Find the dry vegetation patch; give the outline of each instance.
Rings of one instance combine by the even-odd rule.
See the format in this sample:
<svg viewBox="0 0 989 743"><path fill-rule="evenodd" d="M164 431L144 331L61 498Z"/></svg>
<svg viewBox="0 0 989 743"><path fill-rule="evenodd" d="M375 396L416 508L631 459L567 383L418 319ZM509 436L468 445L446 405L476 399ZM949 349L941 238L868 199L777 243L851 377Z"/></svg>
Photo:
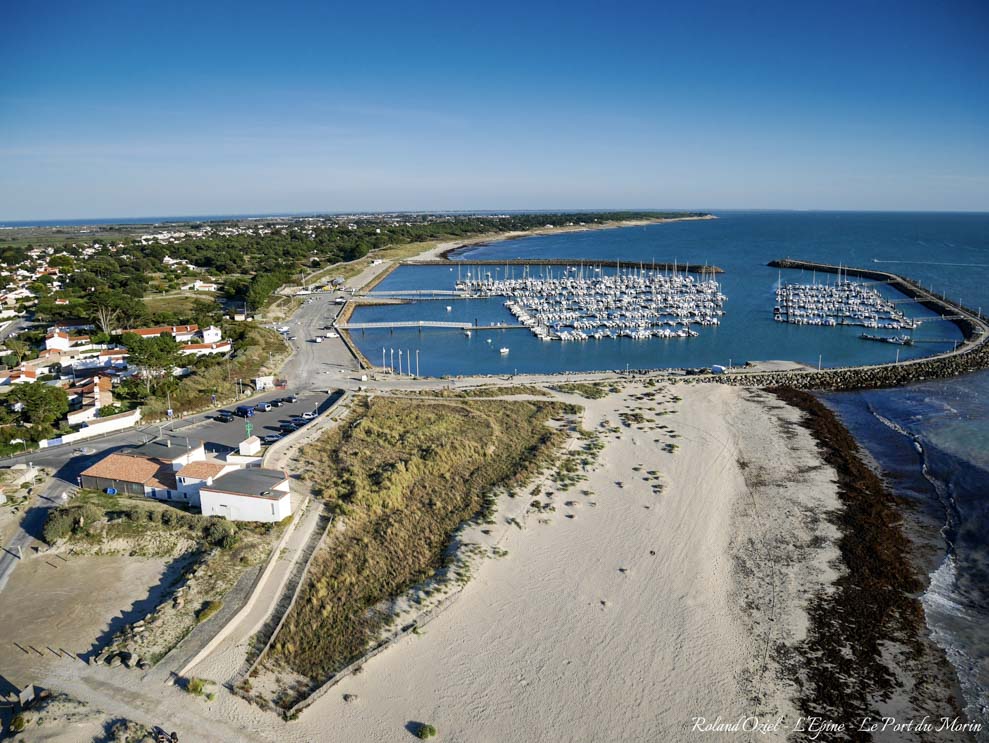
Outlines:
<svg viewBox="0 0 989 743"><path fill-rule="evenodd" d="M565 394L575 394L588 399L600 399L611 393L616 393L621 391L620 385L612 383L580 382L554 384L553 389Z"/></svg>
<svg viewBox="0 0 989 743"><path fill-rule="evenodd" d="M431 577L441 577L449 562L448 547L456 530L467 520L485 516L493 505L493 488L515 486L548 462L550 453L566 438L564 432L548 424L573 409L556 401L486 400L456 401L380 397L358 401L350 419L305 450L306 470L314 486L342 517L316 554L307 581L263 663L268 670L311 680L277 692L275 702L284 709L364 654L390 622L389 601Z"/></svg>

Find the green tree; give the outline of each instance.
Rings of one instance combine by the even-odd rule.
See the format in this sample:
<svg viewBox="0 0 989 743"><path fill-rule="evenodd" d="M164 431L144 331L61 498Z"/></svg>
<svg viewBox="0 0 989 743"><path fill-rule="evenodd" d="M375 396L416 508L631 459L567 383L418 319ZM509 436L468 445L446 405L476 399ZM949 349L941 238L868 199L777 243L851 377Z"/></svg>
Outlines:
<svg viewBox="0 0 989 743"><path fill-rule="evenodd" d="M26 342L15 339L8 339L5 344L10 354L16 357L16 364L19 364L30 352L30 346Z"/></svg>
<svg viewBox="0 0 989 743"><path fill-rule="evenodd" d="M179 345L171 334L163 334L155 338L144 338L134 333L125 333L122 338L123 343L128 351L130 363L140 368L148 394L158 387L163 377L170 373L172 369L180 363Z"/></svg>
<svg viewBox="0 0 989 743"><path fill-rule="evenodd" d="M22 415L25 421L35 426L46 427L51 426L69 411L68 395L62 388L39 382L14 385L7 397L10 401L23 404Z"/></svg>

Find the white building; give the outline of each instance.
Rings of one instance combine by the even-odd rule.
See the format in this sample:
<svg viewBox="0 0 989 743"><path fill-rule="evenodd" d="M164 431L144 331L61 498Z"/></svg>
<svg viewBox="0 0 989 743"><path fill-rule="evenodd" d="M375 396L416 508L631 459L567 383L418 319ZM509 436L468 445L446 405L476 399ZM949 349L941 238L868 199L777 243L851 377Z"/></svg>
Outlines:
<svg viewBox="0 0 989 743"><path fill-rule="evenodd" d="M255 468L236 470L215 478L210 485L201 485L199 492L200 505L203 516L219 516L235 521L279 522L292 514L289 480L283 471Z"/></svg>
<svg viewBox="0 0 989 743"><path fill-rule="evenodd" d="M229 465L221 462L209 461L196 461L182 467L176 476L177 488L180 494L193 506L200 506L200 491L202 487L212 485L214 480L239 468L235 465Z"/></svg>
<svg viewBox="0 0 989 743"><path fill-rule="evenodd" d="M225 340L221 341L208 343L192 343L183 345L178 352L183 355L199 356L215 354L224 354L229 353L232 349L232 341Z"/></svg>
<svg viewBox="0 0 989 743"><path fill-rule="evenodd" d="M203 342L207 344L217 343L222 340L222 333L221 329L215 326L210 326L204 329L203 329L201 334Z"/></svg>
<svg viewBox="0 0 989 743"><path fill-rule="evenodd" d="M201 462L206 460L204 442L200 440L189 440L177 437L165 437L160 439L153 440L141 446L125 451L127 455L152 459L170 466L173 472L177 472L185 466L193 462Z"/></svg>

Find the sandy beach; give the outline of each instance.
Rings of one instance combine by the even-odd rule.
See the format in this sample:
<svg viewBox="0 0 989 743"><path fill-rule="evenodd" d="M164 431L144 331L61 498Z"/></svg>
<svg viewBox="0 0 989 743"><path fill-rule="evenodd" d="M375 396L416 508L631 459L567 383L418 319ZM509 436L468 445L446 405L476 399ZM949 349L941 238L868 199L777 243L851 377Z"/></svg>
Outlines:
<svg viewBox="0 0 989 743"><path fill-rule="evenodd" d="M675 222L717 219L715 215L655 219L623 220L611 221L598 224L566 225L557 225L523 231L487 234L468 238L442 242L408 260L409 263L426 260L434 260L447 257L452 251L462 247L481 245L534 236L608 229L642 226Z"/></svg>
<svg viewBox="0 0 989 743"><path fill-rule="evenodd" d="M105 667L61 667L47 680L52 686L114 715L180 730L184 740L381 741L408 739L414 722L430 722L449 740L500 741L525 732L526 740L670 740L688 738L697 720L756 715L765 720L797 717L790 700L796 692L781 670L785 649L804 637L806 597L834 577L828 563L835 555L831 528L813 516L836 506L833 472L821 462L809 433L796 424L800 412L761 392L725 387L629 384L622 393L597 400L562 396L585 407L584 428L601 433L604 446L598 463L577 490L540 496L554 508L526 515L522 529L503 525L493 537L507 554L483 561L460 597L421 633L401 640L337 686L289 724L222 690L214 701L194 700L176 687L137 683L137 676ZM784 739L784 731L752 739Z"/></svg>

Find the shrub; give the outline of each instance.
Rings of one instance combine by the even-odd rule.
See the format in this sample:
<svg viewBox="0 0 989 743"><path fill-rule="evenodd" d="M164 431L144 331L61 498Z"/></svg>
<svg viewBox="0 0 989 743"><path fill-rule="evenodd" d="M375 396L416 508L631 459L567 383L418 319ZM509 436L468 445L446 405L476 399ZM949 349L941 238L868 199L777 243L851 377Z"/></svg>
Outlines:
<svg viewBox="0 0 989 743"><path fill-rule="evenodd" d="M43 528L43 534L45 541L49 544L53 544L60 539L63 539L71 534L74 522L74 518L71 512L66 509L54 509L49 512L48 517Z"/></svg>
<svg viewBox="0 0 989 743"><path fill-rule="evenodd" d="M236 544L237 537L236 532L236 528L231 522L218 518L211 520L210 524L206 526L204 535L208 542L214 545L225 548L229 548Z"/></svg>
<svg viewBox="0 0 989 743"><path fill-rule="evenodd" d="M416 734L419 739L427 739L437 735L437 730L433 725L424 723L419 725Z"/></svg>
<svg viewBox="0 0 989 743"><path fill-rule="evenodd" d="M26 727L26 719L22 713L18 713L11 719L10 726L10 731L14 733L22 732Z"/></svg>
<svg viewBox="0 0 989 743"><path fill-rule="evenodd" d="M185 690L189 693L196 695L202 695L207 683L204 679L194 677L189 680Z"/></svg>
<svg viewBox="0 0 989 743"><path fill-rule="evenodd" d="M218 612L222 607L222 601L208 601L200 608L196 615L197 622L202 623Z"/></svg>

